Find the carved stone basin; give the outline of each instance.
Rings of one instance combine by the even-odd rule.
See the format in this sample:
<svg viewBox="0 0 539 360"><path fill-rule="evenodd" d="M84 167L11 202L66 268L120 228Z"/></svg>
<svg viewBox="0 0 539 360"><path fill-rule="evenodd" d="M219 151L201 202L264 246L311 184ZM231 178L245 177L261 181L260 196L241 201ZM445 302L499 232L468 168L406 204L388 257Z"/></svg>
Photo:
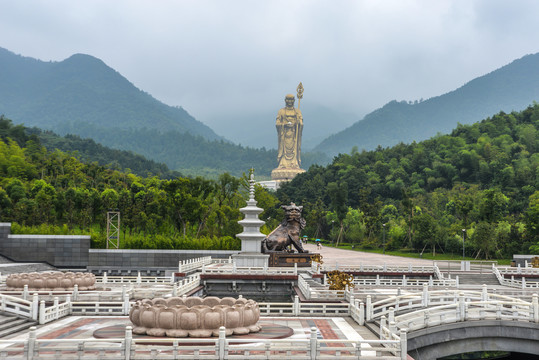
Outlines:
<svg viewBox="0 0 539 360"><path fill-rule="evenodd" d="M260 331L260 326L257 325L260 315L260 311L257 302L242 298L237 299L230 297L221 298L215 297L202 298L198 297L172 297L165 299L161 298L138 300L131 309L129 317L134 326L133 333L154 336L183 337L205 337L218 336L220 327L225 326L227 336L234 334L241 335Z"/></svg>
<svg viewBox="0 0 539 360"><path fill-rule="evenodd" d="M79 290L94 290L96 279L94 274L90 273L56 272L44 272L38 273L34 272L32 273L21 273L8 275L6 279L6 283L8 290L18 290L23 289L26 284L29 290L41 290L72 291L77 284Z"/></svg>

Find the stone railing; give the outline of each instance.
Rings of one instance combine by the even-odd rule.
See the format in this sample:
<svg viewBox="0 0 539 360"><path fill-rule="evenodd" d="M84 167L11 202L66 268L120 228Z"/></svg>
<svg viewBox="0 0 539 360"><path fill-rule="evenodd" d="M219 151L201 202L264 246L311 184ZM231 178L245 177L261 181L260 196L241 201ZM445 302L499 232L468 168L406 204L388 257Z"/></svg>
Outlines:
<svg viewBox="0 0 539 360"><path fill-rule="evenodd" d="M337 264L333 266L323 264L320 266L317 262L312 262L311 267L311 271L315 273L322 272L329 272L334 270L338 270L344 272L360 272L383 273L389 272L394 273L436 273L435 266L413 266L410 264L407 266L401 266L389 265L385 263L382 265L366 265L362 264L358 265L343 265Z"/></svg>
<svg viewBox="0 0 539 360"><path fill-rule="evenodd" d="M166 358L191 359L247 359L251 358L303 360L332 359L348 359L365 360L381 357L388 360L407 360L406 332L401 332L400 336L395 334L391 340L366 340L318 339L316 327L311 328L308 338L301 339L295 338L271 340L263 339L236 339L230 340L225 336L226 328L219 328L219 337L210 339L196 339L196 344L190 339L162 339L156 344L155 339L138 339L133 341L132 326L126 326L124 337L104 339L37 339L35 326L31 328L27 339L0 340L0 359L56 359L75 354L78 359L112 358L117 359L162 359Z"/></svg>
<svg viewBox="0 0 539 360"><path fill-rule="evenodd" d="M398 296L394 296L372 303L370 294L366 298L366 321L373 321L378 318L385 316L392 310L396 312L401 311L409 311L413 309L424 308L431 306L450 304L456 303L461 295L468 301L503 301L515 303L527 303L523 300L507 296L490 293L487 292L487 286L483 284L482 291L439 290L437 291L429 291L427 286L424 287L422 292L407 294Z"/></svg>
<svg viewBox="0 0 539 360"><path fill-rule="evenodd" d="M493 265L492 270L501 285L517 288L524 289L539 289L539 281L526 281L526 276L521 276L520 280L514 278L519 275L531 274L535 274L539 275L539 272L523 272L534 268L525 268L519 273L509 272L505 269L503 270ZM504 272L506 274L511 274L511 278L507 278L503 276Z"/></svg>
<svg viewBox="0 0 539 360"><path fill-rule="evenodd" d="M174 281L174 276L167 277L161 276L142 276L140 272L138 272L137 276L109 276L105 271L102 276L96 276L96 285L115 284L172 284Z"/></svg>
<svg viewBox="0 0 539 360"><path fill-rule="evenodd" d="M355 278L353 281L354 285L361 287L373 286L392 287L421 287L426 284L430 287L451 287L458 288L459 286L458 276L454 279L446 278L448 279L433 279L431 275L428 279L410 279L403 275L402 278L381 278L377 273L376 278L362 278L364 279Z"/></svg>
<svg viewBox="0 0 539 360"><path fill-rule="evenodd" d="M341 300L345 300L345 290L330 290L327 288L312 288L304 278L301 274L298 277L298 286L304 297L308 300L328 300L332 301Z"/></svg>
<svg viewBox="0 0 539 360"><path fill-rule="evenodd" d="M32 301L25 300L20 298L9 295L4 294L0 294L0 311L6 313L25 318L30 319L37 321L38 317L39 300L37 296L33 296Z"/></svg>
<svg viewBox="0 0 539 360"><path fill-rule="evenodd" d="M462 293L455 303L428 308L396 316L392 312L388 314L388 323L397 328L405 328L411 331L433 326L462 321L485 320L491 319L495 320L526 321L539 324L539 305L537 293L535 294L531 303L527 302L501 301L467 301ZM397 329L391 329L394 333ZM385 318L380 322L385 322Z"/></svg>
<svg viewBox="0 0 539 360"><path fill-rule="evenodd" d="M202 266L202 274L240 274L263 275L292 275L296 276L298 274L297 265L295 263L293 268L277 267L238 267L234 261L232 264L218 267L211 267Z"/></svg>
<svg viewBox="0 0 539 360"><path fill-rule="evenodd" d="M205 257L203 257L194 259L190 259L182 261L179 261L178 268L178 272L183 273L184 273L196 270L202 268L203 265L208 265L212 263L212 258L209 256Z"/></svg>

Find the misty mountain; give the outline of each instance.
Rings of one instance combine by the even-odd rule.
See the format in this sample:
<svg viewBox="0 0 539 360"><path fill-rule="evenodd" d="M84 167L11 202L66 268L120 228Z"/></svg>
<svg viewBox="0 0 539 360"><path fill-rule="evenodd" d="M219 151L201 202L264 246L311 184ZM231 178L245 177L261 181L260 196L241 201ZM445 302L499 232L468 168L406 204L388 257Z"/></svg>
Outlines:
<svg viewBox="0 0 539 360"><path fill-rule="evenodd" d="M17 55L0 48L0 112L17 124L49 130L61 135L72 134L85 138L81 141L75 137L70 137L68 142L44 139L45 144L66 150L83 152L89 145L87 138L114 149L134 152L159 163L165 163L170 169L179 171L183 174L215 176L225 171L238 176L253 166L259 175L269 177L271 171L276 165L276 150L256 149L233 144L216 135L210 128L195 119L181 108L165 105L137 88L117 72L106 65L100 60L88 55L74 55L61 62L45 62ZM320 154L306 154L302 155L304 168L308 168L313 162L322 163L330 160Z"/></svg>
<svg viewBox="0 0 539 360"><path fill-rule="evenodd" d="M216 132L233 141L242 145L257 148L264 147L268 149L272 149L277 148L277 135L275 125L275 120L279 107L272 110L263 110L256 112L231 116L221 115L217 121L211 121L212 127ZM353 124L359 118L354 114L339 111L317 104L313 104L306 100L302 100L301 105L301 109L304 120L304 126L302 140L302 150L308 151L312 149L329 135L337 132ZM281 106L284 107L284 100Z"/></svg>
<svg viewBox="0 0 539 360"><path fill-rule="evenodd" d="M346 129L327 138L313 149L331 155L350 152L355 145L359 149L372 150L378 146L387 147L402 142L407 143L424 140L439 133L448 133L459 124L471 124L500 111L508 112L522 110L539 98L539 53L525 56L509 64L486 75L477 78L452 92L423 101L405 102L393 101L367 115L362 119Z"/></svg>
<svg viewBox="0 0 539 360"><path fill-rule="evenodd" d="M162 103L136 87L120 74L100 60L89 55L77 54L59 62L45 62L35 59L14 54L6 49L0 48L0 113L19 123L51 130L63 135L69 133L83 135L80 131L81 126L95 128L95 134L108 133L117 129L140 129L145 128L154 129L160 132L173 131L201 136L209 140L221 139L209 127L198 121L180 107L172 107ZM94 140L100 141L99 135Z"/></svg>

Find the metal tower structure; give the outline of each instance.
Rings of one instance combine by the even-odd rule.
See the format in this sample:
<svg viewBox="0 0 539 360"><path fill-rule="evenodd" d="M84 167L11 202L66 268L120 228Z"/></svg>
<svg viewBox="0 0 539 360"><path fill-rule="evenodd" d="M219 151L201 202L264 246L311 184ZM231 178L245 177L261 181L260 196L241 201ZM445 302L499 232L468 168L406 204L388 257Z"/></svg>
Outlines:
<svg viewBox="0 0 539 360"><path fill-rule="evenodd" d="M106 247L107 249L112 248L119 249L120 229L120 211L110 211L110 209L107 213L107 242Z"/></svg>

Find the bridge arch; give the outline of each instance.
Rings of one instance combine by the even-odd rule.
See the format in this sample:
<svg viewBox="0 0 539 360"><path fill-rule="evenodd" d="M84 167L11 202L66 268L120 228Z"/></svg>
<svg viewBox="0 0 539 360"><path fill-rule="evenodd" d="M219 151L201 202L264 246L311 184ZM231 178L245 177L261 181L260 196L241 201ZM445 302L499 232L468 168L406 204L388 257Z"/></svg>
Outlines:
<svg viewBox="0 0 539 360"><path fill-rule="evenodd" d="M477 320L452 323L429 327L413 331L408 334L408 353L414 360L434 359L457 354L480 351L503 351L525 353L537 355L539 347L539 327L535 323L520 321L494 320Z"/></svg>

